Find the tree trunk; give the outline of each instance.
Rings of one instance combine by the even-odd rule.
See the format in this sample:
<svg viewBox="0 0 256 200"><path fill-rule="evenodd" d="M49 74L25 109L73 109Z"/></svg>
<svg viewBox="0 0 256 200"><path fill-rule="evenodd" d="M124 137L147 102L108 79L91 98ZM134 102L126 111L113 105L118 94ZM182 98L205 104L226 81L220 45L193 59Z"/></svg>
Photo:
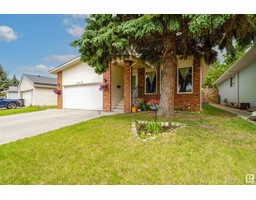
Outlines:
<svg viewBox="0 0 256 200"><path fill-rule="evenodd" d="M177 61L176 52L176 48L175 39L174 35L167 35L164 40L163 48L163 69L161 91L160 106L158 111L158 115L160 116L169 117L173 115L174 115L174 101L176 78Z"/></svg>

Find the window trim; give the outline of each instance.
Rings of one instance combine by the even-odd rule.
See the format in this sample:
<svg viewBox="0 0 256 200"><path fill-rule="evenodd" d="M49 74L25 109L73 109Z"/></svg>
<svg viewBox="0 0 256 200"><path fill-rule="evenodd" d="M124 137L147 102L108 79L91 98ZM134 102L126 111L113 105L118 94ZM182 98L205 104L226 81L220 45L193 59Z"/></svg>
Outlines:
<svg viewBox="0 0 256 200"><path fill-rule="evenodd" d="M157 91L158 93L157 88L157 80L158 82L157 77L157 70L145 70L145 74L144 78L145 82L144 87L144 95L157 95ZM156 72L156 92L154 93L147 93L146 90L146 73L149 72Z"/></svg>
<svg viewBox="0 0 256 200"><path fill-rule="evenodd" d="M178 66L177 69L177 84L176 82L177 86L177 94L193 94L194 84L194 73L193 75L194 72L193 65L188 65L190 66ZM180 92L178 91L179 81L179 68L187 68L190 67L192 68L192 91L190 92Z"/></svg>

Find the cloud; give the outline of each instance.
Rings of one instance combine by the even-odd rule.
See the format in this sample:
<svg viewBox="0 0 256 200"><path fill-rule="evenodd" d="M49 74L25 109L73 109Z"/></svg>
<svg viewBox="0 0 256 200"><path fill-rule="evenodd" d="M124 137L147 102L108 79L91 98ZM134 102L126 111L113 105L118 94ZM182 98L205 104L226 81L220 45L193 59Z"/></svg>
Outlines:
<svg viewBox="0 0 256 200"><path fill-rule="evenodd" d="M69 33L69 34L75 37L79 37L83 34L84 30L84 28L79 25L71 25L71 27L65 30Z"/></svg>
<svg viewBox="0 0 256 200"><path fill-rule="evenodd" d="M76 57L77 57L77 55L67 54L65 55L51 55L44 58L44 60L48 61L49 62L55 62L61 64L62 64Z"/></svg>
<svg viewBox="0 0 256 200"><path fill-rule="evenodd" d="M83 19L88 18L91 16L88 14L73 14L72 17L75 18L85 18Z"/></svg>
<svg viewBox="0 0 256 200"><path fill-rule="evenodd" d="M19 67L19 70L25 73L33 73L44 74L48 74L48 72L50 69L50 68L42 64L38 64L40 65L33 66L29 66Z"/></svg>
<svg viewBox="0 0 256 200"><path fill-rule="evenodd" d="M79 37L83 34L84 30L85 23L84 19L90 17L89 14L72 14L74 15L69 15L65 18L63 19L62 24L63 25L67 26L66 30L68 34L74 37Z"/></svg>
<svg viewBox="0 0 256 200"><path fill-rule="evenodd" d="M68 25L72 24L72 20L69 18L64 18L62 22L63 25Z"/></svg>
<svg viewBox="0 0 256 200"><path fill-rule="evenodd" d="M0 41L8 42L13 41L18 39L18 35L11 27L7 26L0 26Z"/></svg>

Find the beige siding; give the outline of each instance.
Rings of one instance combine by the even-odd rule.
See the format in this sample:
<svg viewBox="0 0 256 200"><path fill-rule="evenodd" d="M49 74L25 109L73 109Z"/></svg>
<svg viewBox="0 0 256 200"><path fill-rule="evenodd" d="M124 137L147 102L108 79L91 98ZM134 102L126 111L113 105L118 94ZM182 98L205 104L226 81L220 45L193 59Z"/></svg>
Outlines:
<svg viewBox="0 0 256 200"><path fill-rule="evenodd" d="M57 95L53 93L53 89L43 88L35 88L33 94L33 105L46 106L52 106L50 105L56 106L57 104Z"/></svg>
<svg viewBox="0 0 256 200"><path fill-rule="evenodd" d="M202 74L200 75L202 75L201 79L202 83L203 84L206 78L208 71L209 67L210 66L206 64L203 58L200 60L200 65L202 69Z"/></svg>
<svg viewBox="0 0 256 200"><path fill-rule="evenodd" d="M122 98L123 100L124 94L124 68L120 66L112 65L111 70L111 97L112 105L111 103L112 109L119 103ZM117 87L118 85L122 87L119 88Z"/></svg>

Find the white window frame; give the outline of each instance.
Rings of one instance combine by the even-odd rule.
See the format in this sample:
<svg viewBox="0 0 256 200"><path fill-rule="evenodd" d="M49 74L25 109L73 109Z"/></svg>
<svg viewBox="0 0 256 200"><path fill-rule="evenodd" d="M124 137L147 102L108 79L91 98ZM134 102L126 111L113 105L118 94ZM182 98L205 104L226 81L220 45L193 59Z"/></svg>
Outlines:
<svg viewBox="0 0 256 200"><path fill-rule="evenodd" d="M177 69L177 84L176 82L177 86L177 94L193 94L194 82L194 78L193 74L194 68L193 70L193 65L188 65L190 66L178 66ZM190 92L179 92L179 87L178 89L179 85L179 69L182 68L187 68L190 67L192 68L192 91Z"/></svg>
<svg viewBox="0 0 256 200"><path fill-rule="evenodd" d="M144 93L146 95L157 95L157 91L158 93L157 88L157 80L158 82L157 77L157 70L145 70L145 74L144 79L145 80L144 89L145 90ZM156 72L156 93L147 93L146 90L146 73L148 72Z"/></svg>

